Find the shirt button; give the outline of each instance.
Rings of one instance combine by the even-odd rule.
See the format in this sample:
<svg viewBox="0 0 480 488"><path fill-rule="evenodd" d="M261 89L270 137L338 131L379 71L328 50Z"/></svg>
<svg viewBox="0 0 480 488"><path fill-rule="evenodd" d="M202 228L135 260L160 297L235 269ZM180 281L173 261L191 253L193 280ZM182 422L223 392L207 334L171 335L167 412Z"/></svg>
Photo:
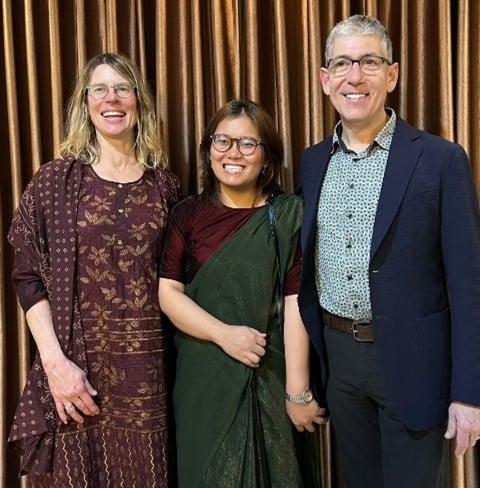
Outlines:
<svg viewBox="0 0 480 488"><path fill-rule="evenodd" d="M350 281L353 280L353 276L351 275L347 275L347 279Z"/></svg>
<svg viewBox="0 0 480 488"><path fill-rule="evenodd" d="M123 213L124 211L125 210L121 208L117 211L119 211L119 213Z"/></svg>
<svg viewBox="0 0 480 488"><path fill-rule="evenodd" d="M359 305L358 307L358 304L354 304L353 307L356 309L358 309Z"/></svg>
<svg viewBox="0 0 480 488"><path fill-rule="evenodd" d="M123 243L123 241L122 240L118 240L117 243L118 245L122 245Z"/></svg>
<svg viewBox="0 0 480 488"><path fill-rule="evenodd" d="M352 189L354 188L354 184L352 182L350 185L349 183L349 188Z"/></svg>
<svg viewBox="0 0 480 488"><path fill-rule="evenodd" d="M351 249L352 247L352 246L349 242L346 246L347 249Z"/></svg>
<svg viewBox="0 0 480 488"><path fill-rule="evenodd" d="M123 184L119 183L118 186L119 189L123 188Z"/></svg>
<svg viewBox="0 0 480 488"><path fill-rule="evenodd" d="M353 216L354 215L350 213L349 215L348 213L348 217L350 220Z"/></svg>

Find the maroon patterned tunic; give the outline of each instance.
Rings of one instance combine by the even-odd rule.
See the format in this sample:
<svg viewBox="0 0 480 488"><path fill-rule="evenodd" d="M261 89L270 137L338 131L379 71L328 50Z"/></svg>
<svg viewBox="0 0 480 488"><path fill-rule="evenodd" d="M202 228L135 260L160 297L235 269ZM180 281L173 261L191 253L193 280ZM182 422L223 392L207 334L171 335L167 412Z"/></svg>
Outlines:
<svg viewBox="0 0 480 488"><path fill-rule="evenodd" d="M178 181L167 171L146 171L139 181L126 184L108 182L98 177L91 166L76 163L73 173L77 172L73 203L75 218L71 230L61 214L62 225L56 223L49 230L54 237L44 230L39 233L54 241L59 229L75 235L74 257L69 250L59 260L51 255L51 244L46 245L49 260L38 259L37 265L32 265L32 250L22 249L18 236L42 214L51 203L35 203L35 189L46 184L40 180L53 180L46 174L57 166L66 166L66 162L56 162L49 168L41 168L42 176L36 178L37 183L26 190L20 210L13 223L10 238L17 249L15 277L20 300L25 309L46 295L55 310L55 295L69 295L60 288L52 287L48 272L38 271L45 266L52 270L62 262L74 267L72 309L69 314L74 317L70 326L54 318L57 335L68 356L87 370L89 381L99 393L97 399L101 413L94 417L87 417L83 426L70 422L66 427L59 422L51 403L44 373L37 357L33 377L43 377L43 389L36 378L30 378L18 409L11 434L11 441L24 440L23 447L27 454L22 466L23 472L31 475L31 487L166 487L171 486L174 468L171 464L170 440L168 432L167 363L170 344L168 331L160 325L160 312L157 295L158 286L157 265L160 255L169 208L180 196ZM45 432L33 432L22 420L27 410L38 426L48 418L52 419ZM31 194L30 223L22 211L28 208L28 194ZM31 407L40 398L42 410ZM34 275L41 277L35 284ZM46 199L54 198L52 192Z"/></svg>

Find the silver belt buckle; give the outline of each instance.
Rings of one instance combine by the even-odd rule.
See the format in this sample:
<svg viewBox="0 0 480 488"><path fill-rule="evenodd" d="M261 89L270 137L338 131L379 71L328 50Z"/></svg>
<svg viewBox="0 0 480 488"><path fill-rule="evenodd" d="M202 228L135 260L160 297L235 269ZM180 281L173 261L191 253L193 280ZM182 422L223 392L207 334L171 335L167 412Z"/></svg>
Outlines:
<svg viewBox="0 0 480 488"><path fill-rule="evenodd" d="M362 319L364 320L354 320L352 323L352 330L354 339L358 342L365 342L369 343L374 342L370 339L363 339L358 336L358 331L357 326L365 326L370 325L372 324L371 320L366 320Z"/></svg>

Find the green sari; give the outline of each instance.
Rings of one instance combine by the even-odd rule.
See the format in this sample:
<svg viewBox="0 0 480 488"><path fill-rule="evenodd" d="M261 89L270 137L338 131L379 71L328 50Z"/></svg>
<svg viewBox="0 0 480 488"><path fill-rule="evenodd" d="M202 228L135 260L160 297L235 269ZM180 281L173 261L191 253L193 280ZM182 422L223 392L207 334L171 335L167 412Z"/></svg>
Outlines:
<svg viewBox="0 0 480 488"><path fill-rule="evenodd" d="M179 332L175 340L178 352L174 398L176 424L179 488L265 488L276 487L295 488L304 486L296 454L293 429L285 409L285 367L282 332L274 307L275 285L278 273L275 261L275 251L265 207L257 211L240 230L215 252L202 266L186 289L186 294L203 308L226 323L236 325L248 325L268 335L266 353L257 369L250 368L231 358L213 343L196 339ZM275 201L278 238L281 258L280 271L283 276L292 264L297 247L302 214L302 200L294 195L280 194Z"/></svg>

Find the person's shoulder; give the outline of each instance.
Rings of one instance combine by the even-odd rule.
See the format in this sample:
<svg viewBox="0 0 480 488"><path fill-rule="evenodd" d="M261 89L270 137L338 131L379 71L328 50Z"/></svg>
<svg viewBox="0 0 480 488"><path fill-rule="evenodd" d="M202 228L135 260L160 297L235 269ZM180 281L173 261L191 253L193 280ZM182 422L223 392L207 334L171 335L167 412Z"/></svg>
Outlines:
<svg viewBox="0 0 480 488"><path fill-rule="evenodd" d="M287 192L281 192L274 197L274 206L280 209L284 209L290 211L295 211L302 212L304 203L302 198L295 194Z"/></svg>
<svg viewBox="0 0 480 488"><path fill-rule="evenodd" d="M83 163L73 157L69 157L65 158L57 158L49 161L42 164L36 172L33 178L34 181L40 182L50 180L54 180L58 181L60 179L66 178L73 168Z"/></svg>
<svg viewBox="0 0 480 488"><path fill-rule="evenodd" d="M440 136L419 128L413 126L401 118L398 118L395 129L394 137L405 136L414 141L418 141L425 145L427 149L430 149L438 151L445 151L459 150L464 151L462 146L456 142L452 141Z"/></svg>
<svg viewBox="0 0 480 488"><path fill-rule="evenodd" d="M163 183L176 188L181 188L181 183L179 178L173 171L168 168L156 167L158 168L153 169L154 174L157 180Z"/></svg>
<svg viewBox="0 0 480 488"><path fill-rule="evenodd" d="M198 195L189 195L182 199L177 203L175 205L172 210L172 214L179 215L193 215L195 212L203 203Z"/></svg>
<svg viewBox="0 0 480 488"><path fill-rule="evenodd" d="M38 170L39 173L66 171L73 165L78 163L78 160L72 156L73 157L61 158L56 158L47 162L43 163Z"/></svg>
<svg viewBox="0 0 480 488"><path fill-rule="evenodd" d="M169 168L163 168L159 167L154 169L153 170L154 176L157 182L162 189L162 191L167 197L167 199L170 203L170 205L174 205L183 198L183 191L182 187L181 182L178 176L172 172Z"/></svg>

